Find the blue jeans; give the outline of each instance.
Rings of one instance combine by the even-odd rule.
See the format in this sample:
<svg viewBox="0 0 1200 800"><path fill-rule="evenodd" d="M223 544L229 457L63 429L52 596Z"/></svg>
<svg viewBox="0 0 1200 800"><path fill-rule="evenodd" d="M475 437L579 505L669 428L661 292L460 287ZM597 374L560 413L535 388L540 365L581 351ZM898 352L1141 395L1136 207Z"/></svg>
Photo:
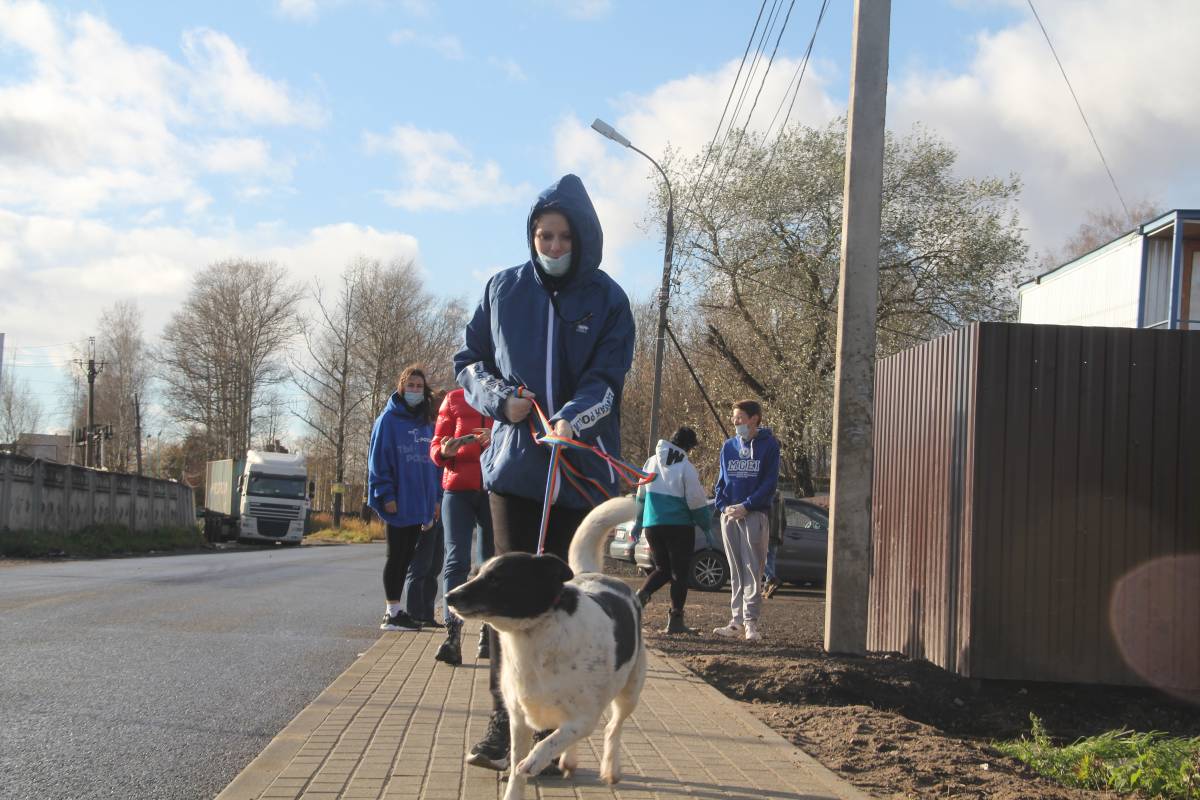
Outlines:
<svg viewBox="0 0 1200 800"><path fill-rule="evenodd" d="M771 580L777 578L776 569L776 556L779 545L773 543L768 545L768 550L764 570L764 575L767 580Z"/></svg>
<svg viewBox="0 0 1200 800"><path fill-rule="evenodd" d="M435 604L438 591L438 575L442 572L443 560L443 543L442 524L439 520L430 530L420 532L406 578L405 610L412 618L420 620L433 620Z"/></svg>
<svg viewBox="0 0 1200 800"><path fill-rule="evenodd" d="M473 533L478 528L480 532L479 552L481 561L486 560L494 555L494 543L492 523L488 494L484 491L446 491L443 495L441 516L444 526L445 569L443 578L445 591L449 592L466 581L470 571L472 560Z"/></svg>

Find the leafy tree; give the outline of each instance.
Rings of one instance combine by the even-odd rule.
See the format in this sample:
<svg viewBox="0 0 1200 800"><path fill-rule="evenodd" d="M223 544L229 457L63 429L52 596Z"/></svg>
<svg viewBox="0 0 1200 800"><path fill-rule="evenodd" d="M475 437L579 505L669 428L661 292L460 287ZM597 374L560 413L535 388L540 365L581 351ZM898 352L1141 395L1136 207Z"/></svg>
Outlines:
<svg viewBox="0 0 1200 800"><path fill-rule="evenodd" d="M839 283L846 128L844 118L821 129L794 126L772 141L745 131L707 157L718 173L712 181L699 174L704 157L685 161L669 156L676 198L687 198L677 242L680 298L688 309L689 345L708 357L698 359L704 381L721 400L722 413L739 396L753 396L765 402L765 420L782 440L785 475L810 494L815 487L813 464L817 452L829 443ZM1028 255L1014 205L1020 189L1018 178L963 178L954 174L956 151L920 126L904 137L888 133L885 145L878 324L878 357L883 357L976 320L1010 319L1015 309L1015 282Z"/></svg>

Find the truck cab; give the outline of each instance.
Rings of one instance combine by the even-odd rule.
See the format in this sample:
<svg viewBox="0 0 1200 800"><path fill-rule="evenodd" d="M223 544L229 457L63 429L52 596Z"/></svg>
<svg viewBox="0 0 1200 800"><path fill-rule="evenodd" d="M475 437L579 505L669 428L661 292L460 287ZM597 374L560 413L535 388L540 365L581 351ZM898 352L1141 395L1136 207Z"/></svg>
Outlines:
<svg viewBox="0 0 1200 800"><path fill-rule="evenodd" d="M252 451L247 451L243 472L238 480L238 540L258 542L276 541L298 545L302 541L308 506L306 458L301 454Z"/></svg>

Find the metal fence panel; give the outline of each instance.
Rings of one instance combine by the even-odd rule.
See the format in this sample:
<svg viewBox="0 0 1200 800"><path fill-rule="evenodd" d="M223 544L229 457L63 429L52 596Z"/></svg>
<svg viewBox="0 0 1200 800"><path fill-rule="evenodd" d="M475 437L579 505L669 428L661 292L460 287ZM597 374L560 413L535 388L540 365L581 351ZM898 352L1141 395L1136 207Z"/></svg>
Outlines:
<svg viewBox="0 0 1200 800"><path fill-rule="evenodd" d="M972 677L1141 684L1192 691L1200 686L1200 491L1200 332L981 323L880 361L877 371L872 568L867 647L876 651L899 651Z"/></svg>

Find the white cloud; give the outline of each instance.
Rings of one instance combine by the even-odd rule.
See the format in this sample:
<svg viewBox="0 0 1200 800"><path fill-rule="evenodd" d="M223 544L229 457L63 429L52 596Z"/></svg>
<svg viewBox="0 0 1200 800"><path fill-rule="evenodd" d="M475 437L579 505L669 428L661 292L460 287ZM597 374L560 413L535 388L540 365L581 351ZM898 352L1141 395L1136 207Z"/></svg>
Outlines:
<svg viewBox="0 0 1200 800"><path fill-rule="evenodd" d="M527 75L519 64L514 60L510 58L504 58L490 57L488 60L489 65L499 70L510 80L518 82L523 82L527 80Z"/></svg>
<svg viewBox="0 0 1200 800"><path fill-rule="evenodd" d="M277 0L276 7L281 15L294 19L304 21L311 21L317 17L318 7L316 0Z"/></svg>
<svg viewBox="0 0 1200 800"><path fill-rule="evenodd" d="M410 29L402 29L394 32L389 36L390 43L397 46L402 46L410 44L435 52L448 60L463 60L465 52L461 41L454 35L443 35L423 34Z"/></svg>
<svg viewBox="0 0 1200 800"><path fill-rule="evenodd" d="M1036 251L1059 246L1093 208L1120 206L1040 29L1031 17L1006 29L978 34L974 59L960 75L919 71L895 77L889 104L890 126L898 129L919 120L959 149L961 173L973 175L1019 173L1023 180L1022 214ZM1038 9L1126 201L1154 198L1170 207L1196 207L1200 168L1191 154L1200 135L1200 97L1187 64L1194 64L1194 32L1200 25L1200 7L1192 0L1160 0L1152 12L1135 0L1064 0Z"/></svg>
<svg viewBox="0 0 1200 800"><path fill-rule="evenodd" d="M586 20L596 19L606 15L611 11L612 5L611 0L559 0L553 4L560 8L569 16L577 19Z"/></svg>
<svg viewBox="0 0 1200 800"><path fill-rule="evenodd" d="M554 128L556 163L561 171L578 172L584 179L605 229L605 270L617 276L627 272L624 253L634 243L661 242L663 234L660 229L647 230L645 224L659 179L657 171L641 156L606 139L590 129L590 121L568 115ZM688 156L701 153L712 137L738 70L738 61L732 61L712 73L690 75L663 84L645 95L626 95L613 103L613 114L605 119L639 148L660 162L668 147ZM843 111L826 93L828 67L810 62L791 120L821 126ZM751 126L760 130L767 127L784 100L785 92L799 62L777 58L760 98ZM661 277L661 262L645 274L627 275L629 286L636 291L648 291ZM677 210L684 204L684 198L676 198Z"/></svg>
<svg viewBox="0 0 1200 800"><path fill-rule="evenodd" d="M316 124L324 115L313 103L295 99L287 86L255 72L245 51L223 34L205 29L184 34L185 64L158 50L128 43L107 22L89 14L64 15L39 2L0 2L0 49L7 49L26 68L0 88L0 205L51 214L83 213L128 206L174 204L186 211L205 208L210 198L199 182L207 170L225 173L230 162L229 131L257 124ZM256 171L287 179L287 165L262 163L271 156L260 149ZM243 164L250 153L243 147Z"/></svg>
<svg viewBox="0 0 1200 800"><path fill-rule="evenodd" d="M243 121L262 124L318 126L325 121L325 115L320 106L313 102L295 99L285 83L268 78L255 70L250 63L246 51L225 34L207 28L185 32L183 39L184 52L193 69L190 79L192 94L207 108L222 116L227 124Z"/></svg>
<svg viewBox="0 0 1200 800"><path fill-rule="evenodd" d="M286 267L293 279L309 284L315 278L330 286L351 258L361 255L386 261L396 258L419 259L418 240L408 234L349 223L321 226L298 232L276 225L207 235L176 226L152 225L125 230L96 221L46 216L28 216L0 210L0 271L19 269L23 279L9 282L0 294L0 317L9 331L20 331L23 340L47 342L92 334L99 310L117 300L136 298L144 311L147 335L153 339L187 294L194 274L212 262L234 257L274 261Z"/></svg>
<svg viewBox="0 0 1200 800"><path fill-rule="evenodd" d="M531 192L526 185L508 185L502 179L500 167L493 161L476 162L467 148L451 133L422 130L410 125L398 125L385 135L365 133L364 143L368 153L394 155L400 159L400 188L383 192L388 204L409 210L459 210L507 203L523 198Z"/></svg>
<svg viewBox="0 0 1200 800"><path fill-rule="evenodd" d="M260 138L222 138L205 143L200 155L208 171L219 173L232 173L261 172L268 168L271 164L269 145Z"/></svg>

